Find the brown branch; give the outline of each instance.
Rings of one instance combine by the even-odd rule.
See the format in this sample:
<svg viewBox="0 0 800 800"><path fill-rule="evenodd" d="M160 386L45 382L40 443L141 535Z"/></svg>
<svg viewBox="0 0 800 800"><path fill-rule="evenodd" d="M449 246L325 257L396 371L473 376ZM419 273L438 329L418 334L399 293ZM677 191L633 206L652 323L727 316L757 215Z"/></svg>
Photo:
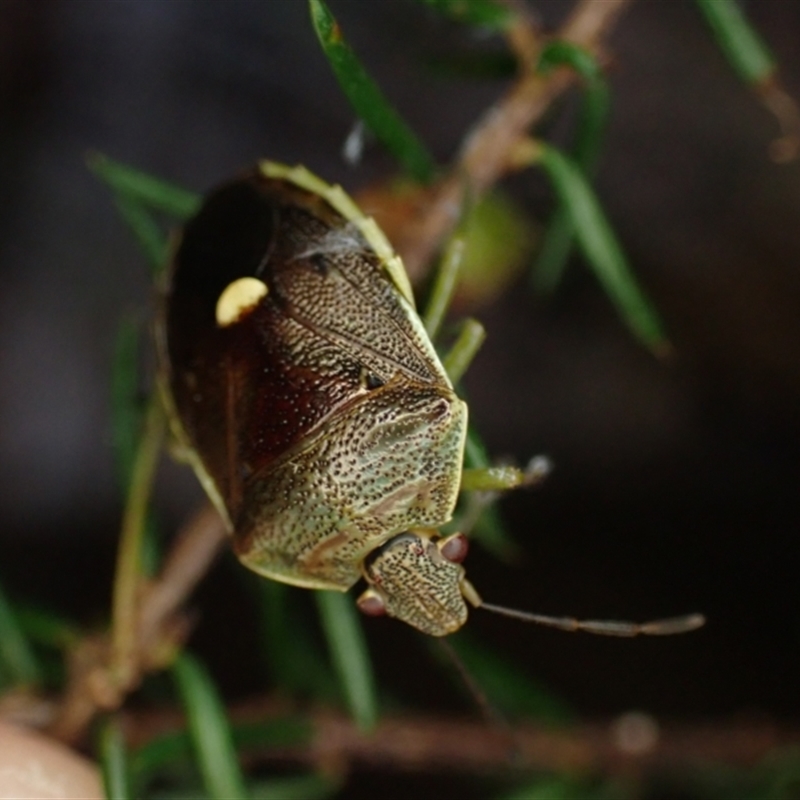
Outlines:
<svg viewBox="0 0 800 800"><path fill-rule="evenodd" d="M567 68L561 68L544 75L527 70L499 101L486 112L463 144L454 169L428 193L426 200L418 205L415 216L397 230L393 241L403 259L412 280L422 272L458 221L462 204L466 196L479 196L511 170L514 150L555 100L575 82L576 74ZM598 57L602 57L602 44L619 17L631 0L580 0L555 37L582 47Z"/></svg>
<svg viewBox="0 0 800 800"><path fill-rule="evenodd" d="M109 635L86 636L69 655L67 687L62 702L49 726L50 733L63 741L74 742L80 739L97 712L119 708L129 692L137 688L146 672L162 668L168 664L179 646L186 640L190 627L189 620L182 610L183 604L210 567L226 538L224 523L214 508L208 505L190 519L179 533L158 577L140 589L136 614L137 624L124 669L120 669L114 658Z"/></svg>
<svg viewBox="0 0 800 800"><path fill-rule="evenodd" d="M800 744L800 729L762 720L735 719L726 722L676 723L659 724L654 718L635 712L609 720L578 724L565 729L526 723L511 727L424 715L383 717L373 733L362 733L347 716L327 710L305 716L312 732L307 743L291 747L247 748L243 753L248 760L290 761L318 767L334 764L344 767L357 766L405 771L450 772L462 774L545 771L646 777L659 772L675 773L714 767L748 768L780 747ZM152 712L126 712L123 718L129 746L136 748L156 736L185 728L180 712L159 710ZM257 698L230 709L233 725L299 718L295 708L273 698Z"/></svg>
<svg viewBox="0 0 800 800"><path fill-rule="evenodd" d="M649 718L635 719L631 715L606 722L584 724L562 730L530 725L516 727L511 732L482 724L430 718L386 718L370 736L359 732L350 720L340 716L319 716L315 718L313 739L306 757L318 763L355 762L373 767L388 766L405 770L441 770L478 773L514 770L528 771L537 770L615 774L646 773L718 766L746 767L754 765L777 747L800 742L800 730L781 728L771 722L745 722L659 725ZM647 731L638 743L635 736L628 738L623 730L638 725Z"/></svg>

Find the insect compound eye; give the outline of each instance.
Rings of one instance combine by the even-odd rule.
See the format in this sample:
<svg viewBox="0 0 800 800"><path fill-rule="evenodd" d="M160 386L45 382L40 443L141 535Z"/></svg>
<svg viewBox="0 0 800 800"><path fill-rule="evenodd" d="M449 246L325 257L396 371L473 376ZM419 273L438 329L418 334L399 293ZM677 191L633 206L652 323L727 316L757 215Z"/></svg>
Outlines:
<svg viewBox="0 0 800 800"><path fill-rule="evenodd" d="M361 612L369 616L381 616L386 614L386 607L385 602L381 596L373 589L368 589L357 599L357 605Z"/></svg>
<svg viewBox="0 0 800 800"><path fill-rule="evenodd" d="M456 533L440 541L437 545L442 556L448 561L457 564L463 563L468 553L469 545L467 538L462 533Z"/></svg>

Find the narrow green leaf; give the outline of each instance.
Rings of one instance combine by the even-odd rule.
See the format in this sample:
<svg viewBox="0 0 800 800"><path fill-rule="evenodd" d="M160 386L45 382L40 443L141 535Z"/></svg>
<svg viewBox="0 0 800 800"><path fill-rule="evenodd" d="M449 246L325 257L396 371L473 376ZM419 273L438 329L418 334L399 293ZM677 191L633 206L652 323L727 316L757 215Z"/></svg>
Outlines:
<svg viewBox="0 0 800 800"><path fill-rule="evenodd" d="M429 182L433 177L436 167L433 159L421 141L390 104L378 86L368 74L353 51L344 39L339 25L323 0L309 0L311 20L322 48L346 97L364 123L415 179L421 182Z"/></svg>
<svg viewBox="0 0 800 800"><path fill-rule="evenodd" d="M24 606L16 605L15 612L18 623L25 636L31 641L37 644L56 649L62 649L70 647L76 644L80 637L79 629L70 621L50 611L30 606Z"/></svg>
<svg viewBox="0 0 800 800"><path fill-rule="evenodd" d="M374 727L378 718L378 704L372 666L363 630L352 600L347 594L334 591L318 591L315 593L322 624L334 667L341 683L350 712L360 729L367 731Z"/></svg>
<svg viewBox="0 0 800 800"><path fill-rule="evenodd" d="M430 339L435 340L453 297L464 253L464 236L456 235L451 237L437 270L434 282L423 317L423 323Z"/></svg>
<svg viewBox="0 0 800 800"><path fill-rule="evenodd" d="M584 256L634 335L657 355L665 355L672 349L664 335L662 324L654 307L639 287L613 231L595 195L581 170L566 156L550 145L540 143L539 162L545 169L560 199L569 210L575 227L576 239Z"/></svg>
<svg viewBox="0 0 800 800"><path fill-rule="evenodd" d="M463 630L450 636L448 640L467 670L484 692L489 702L504 713L517 717L528 716L544 723L559 725L571 722L574 716L567 705L546 688L500 654L479 642Z"/></svg>
<svg viewBox="0 0 800 800"><path fill-rule="evenodd" d="M139 398L139 377L138 364L139 342L139 325L133 317L127 316L122 319L118 330L112 367L111 388L112 428L112 437L113 449L118 471L121 477L121 484L124 489L129 485L142 428L143 416L143 406Z"/></svg>
<svg viewBox="0 0 800 800"><path fill-rule="evenodd" d="M517 74L519 67L517 60L510 53L504 52L491 53L475 52L434 54L425 59L424 64L432 75L446 79L473 80L497 80L513 78Z"/></svg>
<svg viewBox="0 0 800 800"><path fill-rule="evenodd" d="M269 748L282 749L309 744L313 736L313 725L307 717L299 716L286 716L250 723L241 723L233 727L233 736L237 749Z"/></svg>
<svg viewBox="0 0 800 800"><path fill-rule="evenodd" d="M165 270L168 253L168 242L166 236L150 212L143 203L133 198L117 194L115 198L115 204L122 218L132 231L150 266L152 275L157 278Z"/></svg>
<svg viewBox="0 0 800 800"><path fill-rule="evenodd" d="M575 800L579 798L583 800L590 800L591 795L587 793L587 787L573 778L566 776L555 776L551 777L543 777L518 787L500 796L500 800Z"/></svg>
<svg viewBox="0 0 800 800"><path fill-rule="evenodd" d="M292 603L297 600L300 590L275 581L258 578L255 582L262 613L263 627L263 638L267 656L275 681L282 689L311 696L317 699L333 700L339 698L338 684L308 626L300 614L295 613Z"/></svg>
<svg viewBox="0 0 800 800"><path fill-rule="evenodd" d="M187 219L196 213L200 206L201 200L200 196L175 185L116 161L100 153L92 153L87 157L88 167L118 195L141 204L147 208L159 211L182 221Z"/></svg>
<svg viewBox="0 0 800 800"><path fill-rule="evenodd" d="M16 614L0 587L0 668L5 676L14 684L26 686L36 685L41 679L41 670L31 647L18 622Z"/></svg>
<svg viewBox="0 0 800 800"><path fill-rule="evenodd" d="M519 555L519 548L506 529L494 502L496 497L471 493L465 496L463 509L460 506L457 524L453 526L453 530L466 530L471 540L477 541L489 552L502 561L511 562ZM465 450L464 466L468 469L485 469L492 465L486 448L475 428L471 424L468 428Z"/></svg>
<svg viewBox="0 0 800 800"><path fill-rule="evenodd" d="M168 767L174 767L191 759L193 753L192 748L192 743L189 733L181 730L164 733L153 738L132 752L130 759L130 773L133 779L137 795L143 794L145 788L158 772Z"/></svg>
<svg viewBox="0 0 800 800"><path fill-rule="evenodd" d="M145 418L142 435L138 444L127 493L118 549L112 599L112 648L113 668L124 672L128 669L135 647L138 613L137 596L141 586L141 579L144 574L144 542L147 535L147 522L149 514L149 502L166 426L166 413L157 398L151 398Z"/></svg>
<svg viewBox="0 0 800 800"><path fill-rule="evenodd" d="M452 383L457 384L463 376L485 340L486 333L482 324L476 320L469 318L464 321L456 342L442 360L442 364Z"/></svg>
<svg viewBox="0 0 800 800"><path fill-rule="evenodd" d="M232 726L231 733L236 750L269 749L282 749L301 746L310 742L313 732L311 724L307 718L296 716L288 716L251 723L240 724ZM189 760L192 754L192 744L189 732L181 730L167 733L153 738L133 752L130 760L131 770L140 794L150 781L161 771Z"/></svg>
<svg viewBox="0 0 800 800"><path fill-rule="evenodd" d="M175 662L173 672L186 714L193 746L206 790L214 800L234 800L248 797L223 704L205 668L190 655L184 652Z"/></svg>
<svg viewBox="0 0 800 800"><path fill-rule="evenodd" d="M321 775L310 774L302 776L274 779L253 784L251 788L251 793L254 800L323 800L334 795L341 787L339 783Z"/></svg>
<svg viewBox="0 0 800 800"><path fill-rule="evenodd" d="M538 69L544 72L558 65L569 65L585 80L577 128L577 138L572 152L575 163L588 176L593 174L600 150L608 118L609 104L609 89L601 68L593 55L584 49L568 42L557 40L547 45L541 55ZM559 202L543 236L533 270L533 286L539 291L546 294L551 293L560 281L572 250L575 230L571 214L563 202Z"/></svg>
<svg viewBox="0 0 800 800"><path fill-rule="evenodd" d="M518 467L507 465L498 465L482 468L464 468L462 474L461 491L495 492L511 490L522 486L526 479L525 472Z"/></svg>
<svg viewBox="0 0 800 800"><path fill-rule="evenodd" d="M143 430L145 404L140 394L139 356L140 326L134 317L128 316L121 321L118 331L112 367L111 392L112 426L112 446L122 489L127 494L132 477L135 460ZM156 525L152 511L148 508L144 525L142 552L142 570L147 575L153 575L160 561Z"/></svg>
<svg viewBox="0 0 800 800"><path fill-rule="evenodd" d="M764 83L775 73L777 66L773 55L759 34L749 23L735 0L696 0L698 6L712 30L718 45L731 65L742 80L752 84Z"/></svg>
<svg viewBox="0 0 800 800"><path fill-rule="evenodd" d="M423 4L448 17L457 21L494 30L502 30L509 26L514 20L514 15L511 7L492 0L417 0Z"/></svg>
<svg viewBox="0 0 800 800"><path fill-rule="evenodd" d="M134 797L131 788L128 769L127 750L122 730L117 720L110 718L103 723L100 731L99 744L100 758L105 792L107 800L127 800Z"/></svg>

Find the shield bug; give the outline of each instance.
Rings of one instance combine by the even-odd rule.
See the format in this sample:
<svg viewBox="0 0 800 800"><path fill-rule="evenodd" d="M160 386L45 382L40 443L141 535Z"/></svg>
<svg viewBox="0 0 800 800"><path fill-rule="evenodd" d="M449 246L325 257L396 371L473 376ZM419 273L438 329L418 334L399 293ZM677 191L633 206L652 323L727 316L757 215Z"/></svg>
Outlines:
<svg viewBox="0 0 800 800"><path fill-rule="evenodd" d="M422 325L402 262L373 220L365 216L341 188L328 185L305 169L264 161L254 171L213 191L186 227L175 252L159 334L164 393L175 436L230 531L235 552L244 565L266 577L301 587L347 591L363 576L369 586L357 601L364 613L394 616L429 634L440 637L458 629L467 619L467 603L553 625L621 635L673 632L697 627L698 616L649 624L588 623L530 615L484 604L463 573L468 540L460 533L444 537L437 530L452 517L459 489L467 422L467 405L457 396Z"/></svg>

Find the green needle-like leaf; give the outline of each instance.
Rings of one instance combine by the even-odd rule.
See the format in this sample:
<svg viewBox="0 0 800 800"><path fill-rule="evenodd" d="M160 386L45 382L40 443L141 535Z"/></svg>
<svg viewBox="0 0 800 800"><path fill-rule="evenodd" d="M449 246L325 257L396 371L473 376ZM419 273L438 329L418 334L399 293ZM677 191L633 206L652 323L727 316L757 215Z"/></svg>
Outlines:
<svg viewBox="0 0 800 800"><path fill-rule="evenodd" d="M117 194L115 198L115 204L121 216L133 233L149 264L153 277L158 277L165 268L168 255L168 244L167 237L151 213L144 204L133 198Z"/></svg>
<svg viewBox="0 0 800 800"><path fill-rule="evenodd" d="M339 685L306 621L293 607L301 590L275 581L259 579L255 582L255 591L262 611L264 643L274 681L285 690L311 696L316 699L332 701L339 697Z"/></svg>
<svg viewBox="0 0 800 800"><path fill-rule="evenodd" d="M364 123L415 179L421 182L430 182L436 169L434 160L420 140L390 104L380 89L364 68L353 51L344 39L340 26L323 0L308 0L312 22L322 48L346 97Z"/></svg>
<svg viewBox="0 0 800 800"><path fill-rule="evenodd" d="M569 210L575 229L576 239L584 256L634 335L657 355L666 355L671 349L663 331L662 324L654 307L639 287L613 231L594 193L581 170L572 160L550 145L539 143L537 155L538 161L546 171L561 201Z"/></svg>
<svg viewBox="0 0 800 800"><path fill-rule="evenodd" d="M278 778L253 784L251 791L254 800L323 800L334 795L341 788L339 784L326 777L319 775L310 774L296 777Z"/></svg>
<svg viewBox="0 0 800 800"><path fill-rule="evenodd" d="M485 340L486 332L482 324L474 319L468 318L463 321L461 330L455 342L449 351L442 359L442 364L452 383L457 384L463 376Z"/></svg>
<svg viewBox="0 0 800 800"><path fill-rule="evenodd" d="M138 358L139 326L134 318L124 317L120 324L116 340L111 383L112 421L112 436L114 453L122 487L126 489L129 483L142 430L143 414L144 409L138 397L139 389Z"/></svg>
<svg viewBox="0 0 800 800"><path fill-rule="evenodd" d="M452 530L463 530L463 525L467 526L469 538L478 542L498 559L511 563L519 553L519 548L505 528L495 505L490 498L488 502L480 495L469 493L462 498L463 506L459 506L459 514ZM486 469L492 465L486 448L472 425L470 425L467 434L464 463L465 469Z"/></svg>
<svg viewBox="0 0 800 800"><path fill-rule="evenodd" d="M583 78L584 87L577 129L577 138L572 152L575 163L587 176L592 174L598 157L608 117L609 103L609 90L601 68L591 53L571 43L557 40L544 47L538 66L539 71L545 72L560 64L570 66ZM533 283L536 289L544 293L551 293L560 281L572 250L575 232L574 225L569 209L561 202L557 207L543 236L533 270Z"/></svg>
<svg viewBox="0 0 800 800"><path fill-rule="evenodd" d="M235 800L249 797L239 765L224 707L208 673L200 663L186 652L176 660L173 671L186 713L193 746L206 790L214 800Z"/></svg>
<svg viewBox="0 0 800 800"><path fill-rule="evenodd" d="M332 591L317 591L316 597L323 628L326 636L332 660L343 689L344 694L351 713L359 728L367 732L375 726L378 716L378 703L372 667L364 634L351 597L343 593Z"/></svg>
<svg viewBox="0 0 800 800"><path fill-rule="evenodd" d="M125 317L120 324L116 342L112 371L111 392L112 418L112 438L114 454L123 491L127 493L132 476L135 460L143 430L145 405L140 396L139 363L138 364L140 327L133 317ZM148 508L144 524L143 545L143 571L150 576L155 571L158 559L158 549L155 518Z"/></svg>
<svg viewBox="0 0 800 800"><path fill-rule="evenodd" d="M0 588L0 673L14 684L26 686L32 686L40 682L41 676L41 670L32 650L18 622L15 612Z"/></svg>
<svg viewBox="0 0 800 800"><path fill-rule="evenodd" d="M131 167L99 153L91 153L87 159L89 168L111 188L117 195L139 203L148 208L162 212L179 220L186 220L199 209L201 199L199 195Z"/></svg>
<svg viewBox="0 0 800 800"><path fill-rule="evenodd" d="M468 24L495 30L501 30L507 27L513 22L514 16L510 6L503 5L495 0L417 0L421 3L454 20Z"/></svg>
<svg viewBox="0 0 800 800"><path fill-rule="evenodd" d="M20 627L28 639L36 644L52 648L62 649L74 646L80 638L80 633L78 629L73 623L49 610L45 610L29 606L21 606L17 604L15 608L15 615Z"/></svg>
<svg viewBox="0 0 800 800"><path fill-rule="evenodd" d="M760 36L747 21L736 0L696 0L698 7L705 17L713 32L717 42L728 60L743 81L753 84L762 83L772 76L776 69L776 62L771 52Z"/></svg>
<svg viewBox="0 0 800 800"><path fill-rule="evenodd" d="M107 719L100 730L100 756L105 793L108 800L127 800L134 797L130 784L127 759L127 751L121 727L115 719Z"/></svg>

